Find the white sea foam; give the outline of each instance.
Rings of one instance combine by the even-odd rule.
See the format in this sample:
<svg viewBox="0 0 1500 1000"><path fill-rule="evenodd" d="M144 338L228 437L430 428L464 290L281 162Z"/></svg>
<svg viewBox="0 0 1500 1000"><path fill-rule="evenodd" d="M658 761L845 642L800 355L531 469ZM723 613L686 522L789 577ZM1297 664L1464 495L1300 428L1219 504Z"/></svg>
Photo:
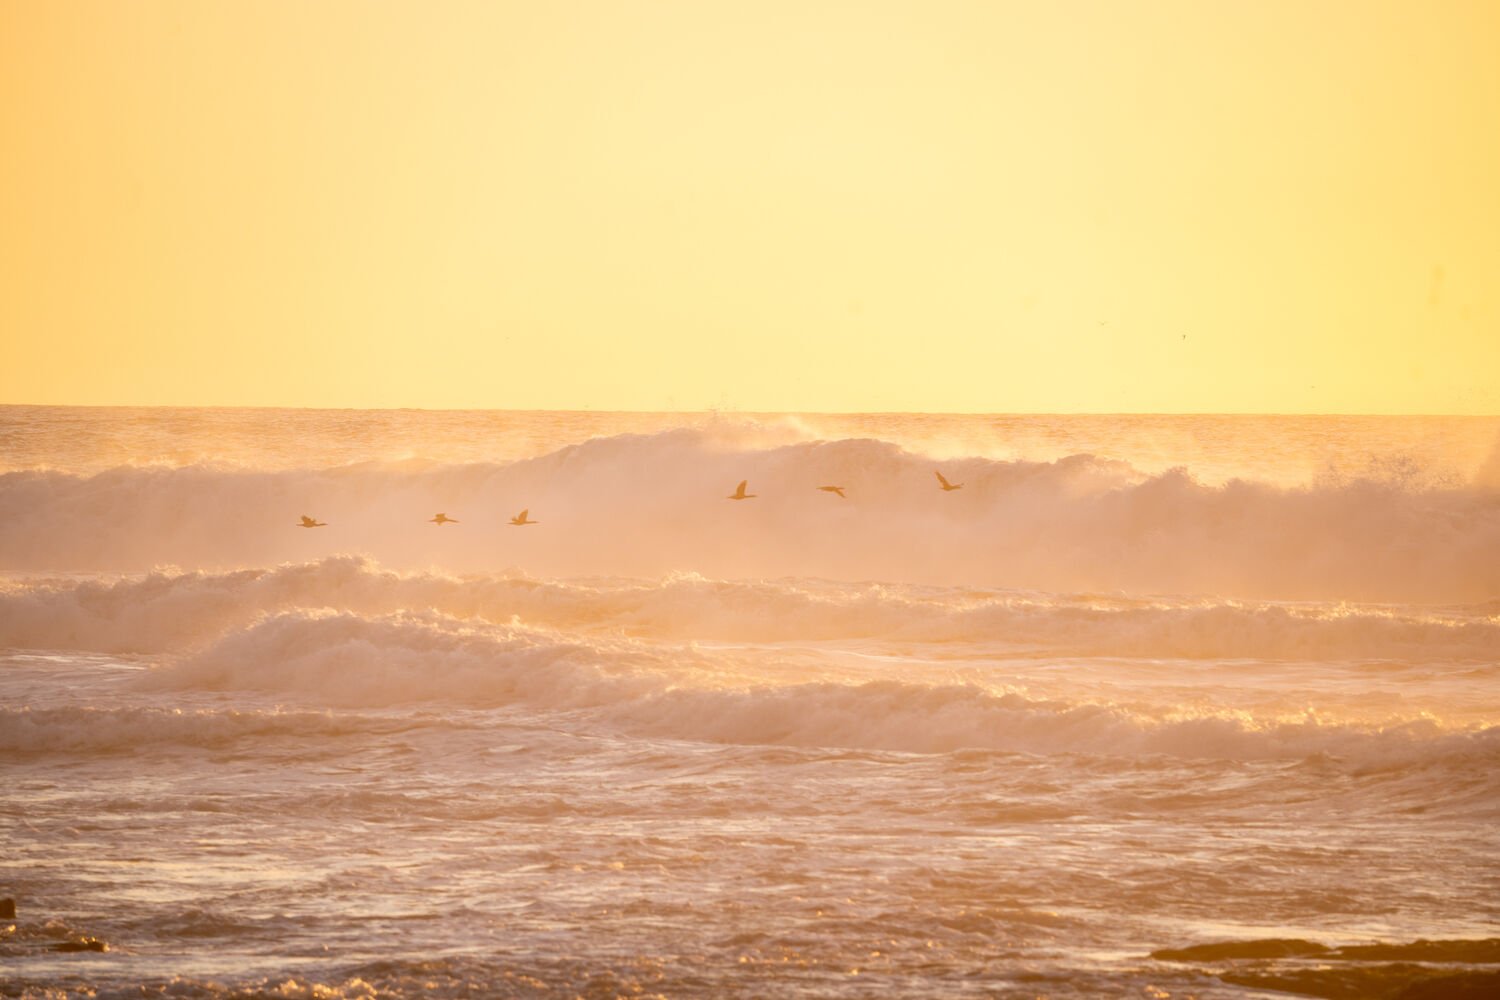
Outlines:
<svg viewBox="0 0 1500 1000"><path fill-rule="evenodd" d="M264 614L306 608L326 608L376 616L406 609L432 609L447 615L503 623L513 619L564 628L613 629L667 637L754 641L879 638L931 642L982 642L995 647L1063 654L1185 658L1452 660L1494 661L1500 654L1500 619L1483 613L1431 613L1339 605L1286 605L1202 600L1148 600L811 581L717 581L694 575L674 575L658 581L603 580L546 581L519 574L455 575L385 570L366 558L345 556L263 569L224 572L161 572L116 580L68 579L13 581L0 588L0 641L10 646L129 653L179 651L199 646Z"/></svg>
<svg viewBox="0 0 1500 1000"><path fill-rule="evenodd" d="M1323 723L1316 718L1258 719L1234 712L1152 711L1106 704L1035 699L970 685L916 683L892 679L859 684L820 682L763 686L714 676L713 665L626 640L584 641L534 629L466 623L435 614L379 616L294 613L271 616L139 682L150 691L245 691L300 699L311 705L369 709L434 702L477 708L516 706L544 712L591 710L599 722L638 735L717 742L940 752L971 748L1041 753L1161 754L1253 760L1331 753L1372 758L1497 752L1500 729L1449 729L1430 719L1371 727Z"/></svg>
<svg viewBox="0 0 1500 1000"><path fill-rule="evenodd" d="M934 460L881 441L854 439L764 447L728 445L720 435L684 429L600 439L510 464L473 464L406 471L361 466L310 472L238 472L204 467L116 469L91 476L29 470L0 476L0 566L14 570L140 570L162 565L232 568L343 551L368 552L388 565L480 570L513 564L546 575L703 573L718 577L783 576L897 580L1067 590L1216 593L1253 597L1476 601L1500 595L1500 495L1479 485L1436 487L1359 478L1291 489L1240 481L1209 487L1182 470L1146 477L1123 463L1081 454L1053 462L970 460L943 463L944 472L965 489L946 495L935 488ZM758 499L732 505L721 499L739 479L749 478ZM543 523L523 531L505 523L522 506ZM425 521L441 509L462 522L439 530ZM327 521L329 527L307 530L293 526L303 512ZM814 490L829 481L849 487L847 501Z"/></svg>

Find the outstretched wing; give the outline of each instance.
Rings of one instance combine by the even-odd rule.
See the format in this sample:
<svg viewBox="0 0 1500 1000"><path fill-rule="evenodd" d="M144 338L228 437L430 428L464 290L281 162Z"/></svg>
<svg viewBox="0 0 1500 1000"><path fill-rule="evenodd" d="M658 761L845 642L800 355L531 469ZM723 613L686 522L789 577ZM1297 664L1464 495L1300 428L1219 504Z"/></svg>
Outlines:
<svg viewBox="0 0 1500 1000"><path fill-rule="evenodd" d="M528 519L529 509L523 509L517 516L515 519L520 522L524 522Z"/></svg>
<svg viewBox="0 0 1500 1000"><path fill-rule="evenodd" d="M946 489L951 485L942 474L941 472L935 470L934 473L941 486Z"/></svg>
<svg viewBox="0 0 1500 1000"><path fill-rule="evenodd" d="M736 489L736 494L742 495L746 492L748 480L742 480L738 485Z"/></svg>

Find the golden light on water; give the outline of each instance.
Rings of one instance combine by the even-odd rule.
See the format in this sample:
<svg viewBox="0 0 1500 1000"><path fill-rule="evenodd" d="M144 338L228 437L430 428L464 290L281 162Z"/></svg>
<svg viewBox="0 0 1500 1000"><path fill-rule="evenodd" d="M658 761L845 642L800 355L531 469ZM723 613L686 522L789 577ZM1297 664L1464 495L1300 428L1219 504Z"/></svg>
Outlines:
<svg viewBox="0 0 1500 1000"><path fill-rule="evenodd" d="M0 0L0 994L17 995L387 998L893 996L1500 996L1494 869L1500 834L1500 0L1055 0L672 0L503 2L351 0Z"/></svg>
<svg viewBox="0 0 1500 1000"><path fill-rule="evenodd" d="M1408 412L1495 413L1500 403L1500 62L1500 6L1486 3L1029 4L777 3L500 4L97 2L0 6L0 325L6 344L0 399L8 402L789 410Z"/></svg>

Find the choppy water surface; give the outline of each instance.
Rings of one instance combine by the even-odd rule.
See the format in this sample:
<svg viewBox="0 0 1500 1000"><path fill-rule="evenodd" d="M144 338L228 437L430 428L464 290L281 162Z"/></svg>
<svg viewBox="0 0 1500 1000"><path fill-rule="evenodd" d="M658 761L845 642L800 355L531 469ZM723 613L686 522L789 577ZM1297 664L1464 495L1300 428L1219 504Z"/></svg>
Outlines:
<svg viewBox="0 0 1500 1000"><path fill-rule="evenodd" d="M0 924L0 992L7 995L894 996L1435 996L1495 988L1500 939L1500 420L1438 418L714 417L0 408L0 885L19 915ZM524 506L540 524L518 530L505 522ZM746 477L756 500L723 500ZM934 468L965 488L943 494ZM304 512L328 527L293 527Z"/></svg>

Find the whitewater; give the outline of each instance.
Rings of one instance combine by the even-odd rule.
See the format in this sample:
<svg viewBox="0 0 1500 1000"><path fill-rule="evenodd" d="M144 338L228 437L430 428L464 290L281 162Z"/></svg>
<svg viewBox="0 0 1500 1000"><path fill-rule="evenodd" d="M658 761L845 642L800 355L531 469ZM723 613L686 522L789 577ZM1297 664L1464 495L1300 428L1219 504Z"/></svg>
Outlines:
<svg viewBox="0 0 1500 1000"><path fill-rule="evenodd" d="M0 922L0 996L393 997L1462 997L1500 994L1500 417L1397 417L661 414L2 407L0 425L0 894L17 908ZM743 479L755 499L726 500Z"/></svg>

